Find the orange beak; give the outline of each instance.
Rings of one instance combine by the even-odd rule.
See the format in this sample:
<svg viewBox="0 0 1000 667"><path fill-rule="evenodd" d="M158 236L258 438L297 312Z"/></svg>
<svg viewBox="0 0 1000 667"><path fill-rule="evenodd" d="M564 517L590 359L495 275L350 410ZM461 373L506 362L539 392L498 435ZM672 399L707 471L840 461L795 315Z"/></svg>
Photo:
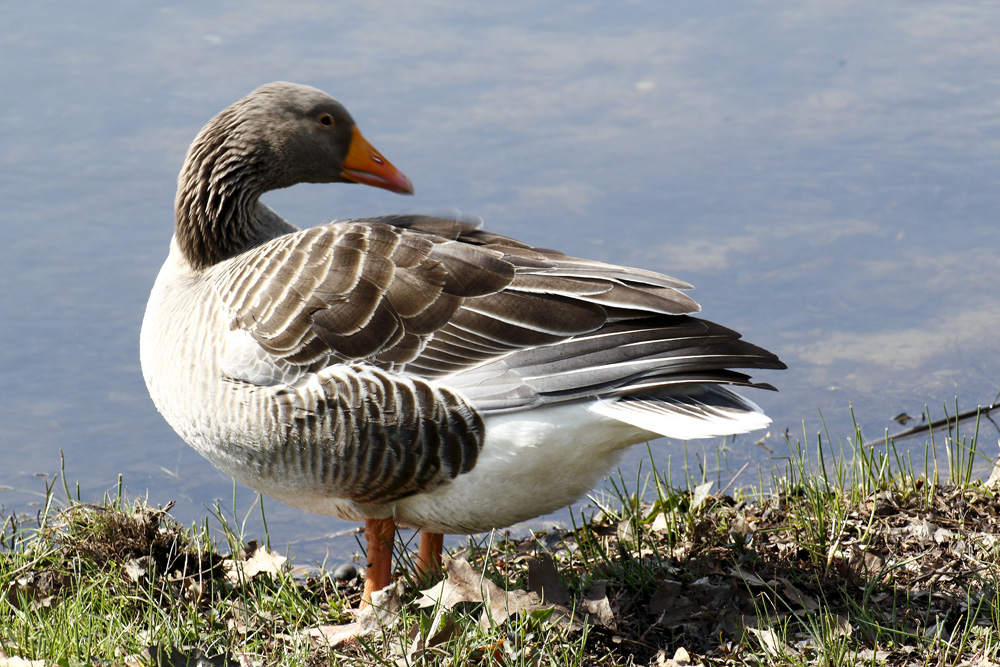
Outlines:
<svg viewBox="0 0 1000 667"><path fill-rule="evenodd" d="M352 132L352 138L347 155L342 164L341 177L347 180L371 186L385 189L402 194L413 194L413 185L409 178L395 167L387 160L366 140L355 125Z"/></svg>

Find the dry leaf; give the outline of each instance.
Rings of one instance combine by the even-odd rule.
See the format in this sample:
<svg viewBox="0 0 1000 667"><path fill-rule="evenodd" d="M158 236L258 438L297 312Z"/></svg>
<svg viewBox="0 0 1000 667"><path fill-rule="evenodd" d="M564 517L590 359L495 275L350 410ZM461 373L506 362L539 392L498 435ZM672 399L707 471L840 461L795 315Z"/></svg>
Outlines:
<svg viewBox="0 0 1000 667"><path fill-rule="evenodd" d="M225 562L227 581L234 585L251 579L261 574L278 575L287 558L270 552L264 547L252 548L248 557L244 560L229 560ZM251 542L247 547L256 547L255 543Z"/></svg>
<svg viewBox="0 0 1000 667"><path fill-rule="evenodd" d="M440 617L444 610L439 610L439 614L432 624L429 637L424 637L420 632L420 624L414 624L406 634L408 642L406 646L403 645L402 636L398 637L399 641L395 642L393 646L393 654L399 656L396 662L400 666L411 667L428 651L453 639L462 631L450 617ZM440 620L443 620L442 627L437 630Z"/></svg>
<svg viewBox="0 0 1000 667"><path fill-rule="evenodd" d="M760 630L756 628L749 627L745 629L757 638L765 652L774 658L781 657L787 655L793 654L792 649L782 642L776 633L771 629Z"/></svg>
<svg viewBox="0 0 1000 667"><path fill-rule="evenodd" d="M525 557L528 570L528 586L530 590L538 594L544 601L555 604L564 605L570 601L570 595L562 585L551 554L543 552L534 557Z"/></svg>
<svg viewBox="0 0 1000 667"><path fill-rule="evenodd" d="M860 650L858 654L859 662L867 664L884 663L889 659L890 653L881 649L875 650L868 648Z"/></svg>
<svg viewBox="0 0 1000 667"><path fill-rule="evenodd" d="M37 572L31 572L17 579L15 586L8 589L6 598L8 603L17 608L25 599L30 600L35 607L49 607L55 602L57 593L72 583L69 575L59 574L52 570L42 570Z"/></svg>
<svg viewBox="0 0 1000 667"><path fill-rule="evenodd" d="M845 564L857 579L872 575L881 571L883 567L883 560L878 556L863 549L857 544L852 544L848 551Z"/></svg>
<svg viewBox="0 0 1000 667"><path fill-rule="evenodd" d="M693 628L700 622L717 618L720 610L730 605L735 596L728 584L715 584L707 576L685 586L675 582L663 581L655 592L650 604L650 611L662 613L656 622L671 629L684 626Z"/></svg>
<svg viewBox="0 0 1000 667"><path fill-rule="evenodd" d="M539 595L533 592L529 592L518 589L513 591L505 592L490 581L490 586L485 588L487 607L483 612L480 622L481 627L487 628L502 624L510 617L520 612L529 613L533 611L553 607L560 609L559 605L550 605L543 603ZM568 615L568 611L564 612Z"/></svg>
<svg viewBox="0 0 1000 667"><path fill-rule="evenodd" d="M738 570L733 576L743 581L746 585L767 588L772 588L773 582L766 582L754 574L743 570Z"/></svg>
<svg viewBox="0 0 1000 667"><path fill-rule="evenodd" d="M735 514L731 520L729 529L731 533L747 537L754 533L754 529L748 522L743 514Z"/></svg>
<svg viewBox="0 0 1000 667"><path fill-rule="evenodd" d="M194 602L200 601L204 592L204 582L200 579L189 577L185 579L184 578L182 586L185 599Z"/></svg>
<svg viewBox="0 0 1000 667"><path fill-rule="evenodd" d="M125 571L131 580L137 583L146 577L149 570L148 565L150 560L148 556L144 556L138 559L133 558L128 560L124 566Z"/></svg>
<svg viewBox="0 0 1000 667"><path fill-rule="evenodd" d="M918 539L924 541L928 541L932 539L936 527L925 519L911 519L911 523L907 527L908 532Z"/></svg>
<svg viewBox="0 0 1000 667"><path fill-rule="evenodd" d="M463 559L454 559L444 556L444 564L447 574L446 579L429 589L423 590L416 604L421 607L439 605L446 610L461 602L487 603L479 623L485 628L502 624L511 616L521 612L528 613L543 609L553 608L555 622L577 630L583 626L566 607L559 605L545 604L537 593L520 590L505 591L484 576Z"/></svg>
<svg viewBox="0 0 1000 667"><path fill-rule="evenodd" d="M356 637L364 637L393 627L399 621L399 612L402 608L401 598L404 590L403 580L397 580L394 584L372 594L371 604L357 612L357 621L348 624L333 626L319 626L299 632L318 643L334 647Z"/></svg>
<svg viewBox="0 0 1000 667"><path fill-rule="evenodd" d="M991 660L985 656L980 655L976 657L969 663L962 663L963 667L966 665L969 667L1000 667L1000 663Z"/></svg>
<svg viewBox="0 0 1000 667"><path fill-rule="evenodd" d="M1000 461L994 464L988 479L984 482L984 486L989 489L994 489L1000 487ZM1000 444L1000 440L998 440L998 444Z"/></svg>
<svg viewBox="0 0 1000 667"><path fill-rule="evenodd" d="M443 561L447 575L445 579L428 589L421 591L421 596L416 601L417 607L426 607L438 605L450 610L454 605L464 602L484 602L483 588L488 587L498 588L493 583L484 579L465 559L453 559L445 555Z"/></svg>
<svg viewBox="0 0 1000 667"><path fill-rule="evenodd" d="M670 608L675 605L678 598L682 595L683 587L680 582L669 580L665 580L660 582L650 601L648 609L652 613L660 613Z"/></svg>
<svg viewBox="0 0 1000 667"><path fill-rule="evenodd" d="M789 579L783 577L778 579L781 585L781 591L788 600L798 603L804 609L808 611L814 611L819 608L819 604L812 597L808 596L792 584Z"/></svg>
<svg viewBox="0 0 1000 667"><path fill-rule="evenodd" d="M656 667L687 667L692 664L690 655L684 647L679 647L675 652L672 658L668 658L665 650L660 649L657 654L655 663Z"/></svg>
<svg viewBox="0 0 1000 667"><path fill-rule="evenodd" d="M830 638L846 637L850 636L853 631L853 628L848 617L842 614L833 614L831 617L832 622L830 629L831 631Z"/></svg>
<svg viewBox="0 0 1000 667"><path fill-rule="evenodd" d="M30 660L16 656L14 657L7 657L6 654L0 656L0 667L46 667L48 661L42 660Z"/></svg>
<svg viewBox="0 0 1000 667"><path fill-rule="evenodd" d="M691 505L692 509L696 509L702 506L709 497L711 489L715 482L708 481L695 487L695 490L692 498Z"/></svg>
<svg viewBox="0 0 1000 667"><path fill-rule="evenodd" d="M940 527L934 533L932 537L937 544L941 544L950 541L954 538L955 534L954 532L946 528Z"/></svg>
<svg viewBox="0 0 1000 667"><path fill-rule="evenodd" d="M619 522L616 526L616 534L619 541L625 543L634 543L636 540L636 534L633 520L627 519Z"/></svg>
<svg viewBox="0 0 1000 667"><path fill-rule="evenodd" d="M586 592L581 607L590 617L600 625L616 631L617 627L616 620L606 593L607 587L607 581L602 580L594 582Z"/></svg>

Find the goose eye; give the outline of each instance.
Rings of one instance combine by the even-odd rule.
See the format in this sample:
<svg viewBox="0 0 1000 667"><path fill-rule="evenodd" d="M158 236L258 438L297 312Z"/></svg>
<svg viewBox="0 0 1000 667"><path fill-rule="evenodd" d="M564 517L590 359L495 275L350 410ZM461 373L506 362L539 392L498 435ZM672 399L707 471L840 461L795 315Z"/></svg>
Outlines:
<svg viewBox="0 0 1000 667"><path fill-rule="evenodd" d="M320 115L317 120L321 125L329 127L335 125L335 121L331 114L325 113Z"/></svg>

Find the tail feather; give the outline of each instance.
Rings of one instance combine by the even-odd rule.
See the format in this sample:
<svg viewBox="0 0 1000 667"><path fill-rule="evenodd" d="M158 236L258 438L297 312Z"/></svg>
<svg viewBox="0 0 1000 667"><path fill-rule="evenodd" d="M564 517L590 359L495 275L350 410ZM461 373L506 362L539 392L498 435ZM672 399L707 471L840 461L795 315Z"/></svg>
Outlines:
<svg viewBox="0 0 1000 667"><path fill-rule="evenodd" d="M683 440L714 437L747 432L767 427L771 421L755 403L723 387L716 385L684 386L684 393L668 393L661 390L650 394L630 395L615 399L606 399L595 402L590 408L594 412L632 425L659 435Z"/></svg>

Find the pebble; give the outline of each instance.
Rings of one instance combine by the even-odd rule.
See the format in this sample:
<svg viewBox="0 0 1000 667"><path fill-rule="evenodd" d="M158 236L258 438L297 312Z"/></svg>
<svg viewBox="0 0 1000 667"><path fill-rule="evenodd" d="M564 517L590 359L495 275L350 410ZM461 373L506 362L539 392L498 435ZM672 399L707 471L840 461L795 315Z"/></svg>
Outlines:
<svg viewBox="0 0 1000 667"><path fill-rule="evenodd" d="M336 568L336 569L333 573L333 578L338 581L347 581L356 578L358 575L357 569L352 563L345 563Z"/></svg>

